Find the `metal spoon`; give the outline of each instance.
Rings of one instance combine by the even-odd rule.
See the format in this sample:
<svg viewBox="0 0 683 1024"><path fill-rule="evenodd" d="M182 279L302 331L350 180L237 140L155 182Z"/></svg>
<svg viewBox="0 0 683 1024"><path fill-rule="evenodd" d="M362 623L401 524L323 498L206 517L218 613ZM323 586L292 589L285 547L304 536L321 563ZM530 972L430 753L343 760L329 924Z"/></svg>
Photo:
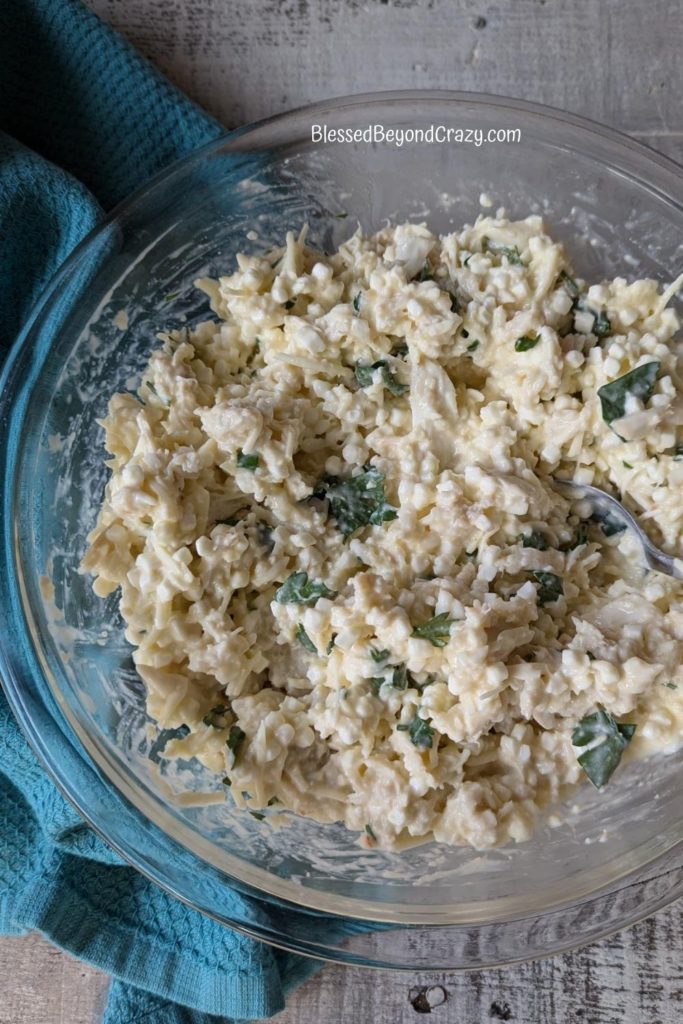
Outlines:
<svg viewBox="0 0 683 1024"><path fill-rule="evenodd" d="M683 579L683 560L667 554L662 551L651 542L632 514L616 498L599 488L569 480L554 478L554 482L563 488L570 489L576 493L577 498L583 497L590 501L594 508L600 512L609 512L619 517L636 535L643 549L645 563L649 569L663 573L677 579Z"/></svg>

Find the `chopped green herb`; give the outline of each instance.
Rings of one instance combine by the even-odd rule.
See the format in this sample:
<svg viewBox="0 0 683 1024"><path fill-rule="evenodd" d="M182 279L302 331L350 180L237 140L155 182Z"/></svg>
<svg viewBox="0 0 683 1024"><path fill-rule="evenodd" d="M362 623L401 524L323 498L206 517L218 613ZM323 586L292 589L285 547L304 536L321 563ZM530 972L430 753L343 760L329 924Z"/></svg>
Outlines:
<svg viewBox="0 0 683 1024"><path fill-rule="evenodd" d="M376 842L377 838L370 824L366 824L364 828L366 833L370 839Z"/></svg>
<svg viewBox="0 0 683 1024"><path fill-rule="evenodd" d="M626 524L621 517L611 512L604 512L602 513L594 512L591 517L591 521L599 524L602 531L607 538L621 533L626 530Z"/></svg>
<svg viewBox="0 0 683 1024"><path fill-rule="evenodd" d="M325 652L328 657L334 648L336 644L337 633L333 633L326 647Z"/></svg>
<svg viewBox="0 0 683 1024"><path fill-rule="evenodd" d="M623 417L626 412L626 400L628 396L632 396L646 403L652 395L660 367L660 361L653 361L639 366L622 376L599 388L597 394L600 399L603 419L608 424Z"/></svg>
<svg viewBox="0 0 683 1024"><path fill-rule="evenodd" d="M307 572L293 572L275 593L275 601L282 604L293 603L312 607L321 598L336 598L336 592L332 591L323 583L309 580Z"/></svg>
<svg viewBox="0 0 683 1024"><path fill-rule="evenodd" d="M395 396L400 396L409 390L408 385L400 383L389 368L385 360L379 360L372 364L366 364L356 363L355 370L355 376L360 386L364 388L371 386L374 382L374 378L376 370L381 370L381 379L384 386L389 392Z"/></svg>
<svg viewBox="0 0 683 1024"><path fill-rule="evenodd" d="M245 453L240 447L237 451L236 458L237 466L254 472L259 466L259 457L258 453Z"/></svg>
<svg viewBox="0 0 683 1024"><path fill-rule="evenodd" d="M270 807L279 804L281 802L277 796L272 796L267 802L267 807Z"/></svg>
<svg viewBox="0 0 683 1024"><path fill-rule="evenodd" d="M467 352L474 352L479 346L480 342L477 338L467 345Z"/></svg>
<svg viewBox="0 0 683 1024"><path fill-rule="evenodd" d="M358 315L360 311L361 297L361 292L358 292L354 298L352 303L355 314Z"/></svg>
<svg viewBox="0 0 683 1024"><path fill-rule="evenodd" d="M428 261L426 259L419 273L412 279L415 282L420 282L433 281L434 277L432 269Z"/></svg>
<svg viewBox="0 0 683 1024"><path fill-rule="evenodd" d="M566 271L562 270L559 275L558 282L565 290L572 299L576 299L579 297L580 291L576 282Z"/></svg>
<svg viewBox="0 0 683 1024"><path fill-rule="evenodd" d="M213 708L204 716L202 720L205 725L217 728L224 728L226 724L224 718L225 714L230 711L229 705L218 705Z"/></svg>
<svg viewBox="0 0 683 1024"><path fill-rule="evenodd" d="M429 723L431 720L422 719L417 713L410 723L404 725L400 724L396 726L398 731L407 731L413 744L420 750L430 749L433 744L433 740L434 730Z"/></svg>
<svg viewBox="0 0 683 1024"><path fill-rule="evenodd" d="M510 247L485 237L483 240L483 251L496 254L506 258L510 264L517 265L523 265L521 254L517 246Z"/></svg>
<svg viewBox="0 0 683 1024"><path fill-rule="evenodd" d="M532 575L538 583L538 603L540 607L556 602L564 592L562 579L554 573L547 571L534 571Z"/></svg>
<svg viewBox="0 0 683 1024"><path fill-rule="evenodd" d="M292 299L287 300L282 304L285 309L288 310L292 309L296 303L296 299L292 298Z"/></svg>
<svg viewBox="0 0 683 1024"><path fill-rule="evenodd" d="M296 640L307 650L312 653L317 654L317 648L307 633L302 623L299 623L296 628L295 635Z"/></svg>
<svg viewBox="0 0 683 1024"><path fill-rule="evenodd" d="M632 738L636 729L636 724L619 724L612 715L604 709L600 708L595 713L585 716L572 732L572 745L579 747L591 746L585 752L578 756L579 763L590 780L599 789L607 783L619 764L624 750Z"/></svg>
<svg viewBox="0 0 683 1024"><path fill-rule="evenodd" d="M348 217L348 212L346 211L340 211L332 215L336 219L344 219Z"/></svg>
<svg viewBox="0 0 683 1024"><path fill-rule="evenodd" d="M168 294L164 296L164 301L171 301L175 299L179 296L180 292L181 291L177 291L169 293Z"/></svg>
<svg viewBox="0 0 683 1024"><path fill-rule="evenodd" d="M678 685L674 682L670 681L665 683L664 684L665 687L672 690L676 690Z"/></svg>
<svg viewBox="0 0 683 1024"><path fill-rule="evenodd" d="M457 296L452 292L448 292L451 301L450 306L451 312L458 313L459 311L459 304Z"/></svg>
<svg viewBox="0 0 683 1024"><path fill-rule="evenodd" d="M533 337L524 335L518 338L515 343L515 351L520 352L525 352L534 348L538 343L540 339L539 336Z"/></svg>
<svg viewBox="0 0 683 1024"><path fill-rule="evenodd" d="M471 253L464 259L463 263L463 266L466 267L468 266L471 259L474 254L475 253Z"/></svg>
<svg viewBox="0 0 683 1024"><path fill-rule="evenodd" d="M534 528L527 534L522 534L521 537L522 546L526 548L533 548L539 550L548 550L548 544L547 539L542 531Z"/></svg>
<svg viewBox="0 0 683 1024"><path fill-rule="evenodd" d="M232 765L234 766L241 746L246 737L246 735L242 729L237 725L233 725L230 729L227 742L227 745L233 756L232 759Z"/></svg>
<svg viewBox="0 0 683 1024"><path fill-rule="evenodd" d="M578 547L585 545L589 540L587 524L582 520L578 525L573 538L569 544L560 550L572 550Z"/></svg>
<svg viewBox="0 0 683 1024"><path fill-rule="evenodd" d="M624 467L630 470L634 468L632 464L631 464L625 460L621 460Z"/></svg>
<svg viewBox="0 0 683 1024"><path fill-rule="evenodd" d="M315 492L316 496L328 498L330 516L335 520L340 531L348 538L360 528L367 525L379 525L397 518L397 510L386 502L384 491L384 475L372 467L368 467L358 475L347 479L331 477L325 478L320 484Z"/></svg>
<svg viewBox="0 0 683 1024"><path fill-rule="evenodd" d="M408 670L404 663L401 663L394 667L390 684L393 688L404 692L409 686L412 679Z"/></svg>
<svg viewBox="0 0 683 1024"><path fill-rule="evenodd" d="M372 659L375 663L381 663L385 661L389 658L390 652L388 649L379 650L371 646L370 651L370 655Z"/></svg>
<svg viewBox="0 0 683 1024"><path fill-rule="evenodd" d="M412 633L413 636L429 640L433 646L440 648L445 647L449 640L451 624L455 621L445 613L441 613L431 618L425 622L414 627Z"/></svg>
<svg viewBox="0 0 683 1024"><path fill-rule="evenodd" d="M383 677L369 677L366 681L370 684L371 690L374 696L378 696L381 688L387 680Z"/></svg>

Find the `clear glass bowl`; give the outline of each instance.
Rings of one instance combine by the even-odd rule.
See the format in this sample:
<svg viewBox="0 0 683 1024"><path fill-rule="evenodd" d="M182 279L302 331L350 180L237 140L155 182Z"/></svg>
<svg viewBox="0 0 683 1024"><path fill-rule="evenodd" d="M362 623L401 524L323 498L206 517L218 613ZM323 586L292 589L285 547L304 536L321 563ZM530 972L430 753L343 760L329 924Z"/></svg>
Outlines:
<svg viewBox="0 0 683 1024"><path fill-rule="evenodd" d="M1 412L6 441L2 455L3 523L0 666L10 701L32 744L62 789L97 830L136 867L201 911L263 939L321 957L395 967L468 968L507 963L569 948L632 922L675 898L683 890L681 755L658 758L620 770L603 796L587 785L578 792L559 827L542 826L531 842L483 853L431 844L398 855L361 849L345 829L297 819L277 831L225 802L194 806L174 800L174 791L219 791L221 782L191 762L166 770L147 728L142 686L132 667L115 596L100 601L77 569L106 481L99 425L110 393L132 388L161 328L194 322L209 314L203 297L191 285L196 276L226 273L237 251L258 250L308 222L312 244L331 249L359 222L372 230L386 219L424 218L438 231L475 219L483 191L515 217L537 211L566 243L578 273L586 277L650 275L669 282L680 268L683 219L681 171L672 162L617 134L570 116L516 101L450 93L395 93L330 101L237 131L181 162L116 210L75 252L52 284L4 370ZM312 144L310 126L406 128L436 124L465 129L521 128L521 144L458 145Z"/></svg>

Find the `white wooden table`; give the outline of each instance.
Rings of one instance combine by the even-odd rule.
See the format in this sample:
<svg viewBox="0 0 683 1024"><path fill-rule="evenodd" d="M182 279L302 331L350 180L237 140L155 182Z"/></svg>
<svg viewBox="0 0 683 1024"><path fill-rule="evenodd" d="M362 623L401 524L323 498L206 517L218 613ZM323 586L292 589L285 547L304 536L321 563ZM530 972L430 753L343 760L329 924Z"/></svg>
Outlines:
<svg viewBox="0 0 683 1024"><path fill-rule="evenodd" d="M229 127L319 99L353 92L412 87L466 89L523 97L581 113L621 129L683 162L682 62L683 7L678 0L520 0L126 0L86 0L95 11L120 30L181 87ZM294 995L276 1024L390 1024L421 1020L411 1001L422 986L442 984L448 1000L432 1012L437 1023L482 1024L512 1021L522 1024L673 1024L683 1019L683 907L677 905L638 926L601 943L566 956L505 971L488 971L466 976L386 974L329 966ZM94 1024L99 1020L107 988L107 978L33 937L0 940L0 1024Z"/></svg>

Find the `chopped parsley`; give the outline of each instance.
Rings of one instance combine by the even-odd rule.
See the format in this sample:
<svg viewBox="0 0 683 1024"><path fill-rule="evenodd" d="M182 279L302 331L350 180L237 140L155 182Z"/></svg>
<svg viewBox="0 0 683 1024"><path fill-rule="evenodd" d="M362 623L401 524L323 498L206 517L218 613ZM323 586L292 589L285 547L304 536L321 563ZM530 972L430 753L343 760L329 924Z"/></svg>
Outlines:
<svg viewBox="0 0 683 1024"><path fill-rule="evenodd" d="M355 315L358 315L360 311L361 297L361 292L358 292L354 298L352 304L354 311Z"/></svg>
<svg viewBox="0 0 683 1024"><path fill-rule="evenodd" d="M563 583L561 578L552 572L546 571L535 571L531 573L538 584L538 603L541 608L555 602L564 594Z"/></svg>
<svg viewBox="0 0 683 1024"><path fill-rule="evenodd" d="M621 460L624 467L630 470L633 470L634 466L625 460Z"/></svg>
<svg viewBox="0 0 683 1024"><path fill-rule="evenodd" d="M397 731L407 731L413 744L420 750L430 749L433 744L433 739L434 731L433 727L429 724L430 720L426 720L420 717L416 714L409 724L397 724Z"/></svg>
<svg viewBox="0 0 683 1024"><path fill-rule="evenodd" d="M496 254L506 258L510 264L517 265L523 265L521 254L517 246L507 246L501 243L494 241L484 236L483 243L483 252Z"/></svg>
<svg viewBox="0 0 683 1024"><path fill-rule="evenodd" d="M467 352L474 352L479 346L480 342L477 338L467 345Z"/></svg>
<svg viewBox="0 0 683 1024"><path fill-rule="evenodd" d="M626 400L628 396L632 396L646 403L652 395L660 367L660 361L653 361L639 366L622 376L599 388L597 393L601 403L603 420L609 424L623 417L626 413Z"/></svg>
<svg viewBox="0 0 683 1024"><path fill-rule="evenodd" d="M667 688L671 690L676 690L677 689L677 685L675 682L669 681L663 684L663 685Z"/></svg>
<svg viewBox="0 0 683 1024"><path fill-rule="evenodd" d="M204 715L202 720L205 725L216 728L224 728L226 724L224 717L226 713L230 711L229 705L217 705Z"/></svg>
<svg viewBox="0 0 683 1024"><path fill-rule="evenodd" d="M333 633L326 647L325 652L328 657L334 648L336 643L337 634Z"/></svg>
<svg viewBox="0 0 683 1024"><path fill-rule="evenodd" d="M275 601L282 604L293 603L312 607L321 598L336 598L336 592L332 591L324 583L309 580L307 572L293 572L275 593Z"/></svg>
<svg viewBox="0 0 683 1024"><path fill-rule="evenodd" d="M314 495L328 499L329 513L344 536L348 538L360 528L367 525L379 525L397 518L397 510L386 502L384 491L384 475L372 467L368 467L354 477L347 478L327 477L322 480Z"/></svg>
<svg viewBox="0 0 683 1024"><path fill-rule="evenodd" d="M572 745L579 747L589 747L577 757L579 763L590 780L599 789L607 783L618 766L625 749L635 733L636 724L619 724L612 715L601 707L596 712L584 717L575 728L572 734Z"/></svg>
<svg viewBox="0 0 683 1024"><path fill-rule="evenodd" d="M533 337L525 335L518 338L515 342L515 351L520 352L525 352L534 348L538 343L540 339L539 336Z"/></svg>
<svg viewBox="0 0 683 1024"><path fill-rule="evenodd" d="M370 824L366 824L364 827L365 832L370 839L375 842L378 840Z"/></svg>
<svg viewBox="0 0 683 1024"><path fill-rule="evenodd" d="M450 629L452 624L455 620L449 617L447 613L440 613L421 624L414 627L412 633L413 636L424 639L429 640L433 646L440 648L445 647L448 642L450 635Z"/></svg>
<svg viewBox="0 0 683 1024"><path fill-rule="evenodd" d="M357 381L362 388L370 387L373 384L376 371L381 369L381 380L384 386L392 395L397 396L402 395L409 390L408 385L399 382L388 366L386 360L379 360L371 364L356 363L354 372Z"/></svg>
<svg viewBox="0 0 683 1024"><path fill-rule="evenodd" d="M317 648L307 633L302 623L299 623L296 628L295 635L296 640L307 650L312 653L317 654Z"/></svg>
<svg viewBox="0 0 683 1024"><path fill-rule="evenodd" d="M548 549L548 543L544 533L540 530L533 528L529 533L521 535L522 546L526 548L532 548L543 551Z"/></svg>
<svg viewBox="0 0 683 1024"><path fill-rule="evenodd" d="M236 458L237 466L254 472L259 467L259 457L258 453L245 453L240 447L236 454Z"/></svg>
<svg viewBox="0 0 683 1024"><path fill-rule="evenodd" d="M228 748L232 754L232 767L236 763L237 757L246 735L242 729L236 725L230 727L227 743Z"/></svg>
<svg viewBox="0 0 683 1024"><path fill-rule="evenodd" d="M589 314L593 317L593 323L592 332L597 338L602 338L608 335L611 330L611 320L603 310L597 311L581 302L580 300L576 300L574 304L574 310L577 312L585 312Z"/></svg>
<svg viewBox="0 0 683 1024"><path fill-rule="evenodd" d="M574 534L571 540L560 548L560 551L567 552L588 543L589 537L587 524L582 520L578 525Z"/></svg>
<svg viewBox="0 0 683 1024"><path fill-rule="evenodd" d="M387 660L390 655L390 651L386 649L379 650L371 646L370 651L370 655L373 661L378 664L383 662Z"/></svg>

